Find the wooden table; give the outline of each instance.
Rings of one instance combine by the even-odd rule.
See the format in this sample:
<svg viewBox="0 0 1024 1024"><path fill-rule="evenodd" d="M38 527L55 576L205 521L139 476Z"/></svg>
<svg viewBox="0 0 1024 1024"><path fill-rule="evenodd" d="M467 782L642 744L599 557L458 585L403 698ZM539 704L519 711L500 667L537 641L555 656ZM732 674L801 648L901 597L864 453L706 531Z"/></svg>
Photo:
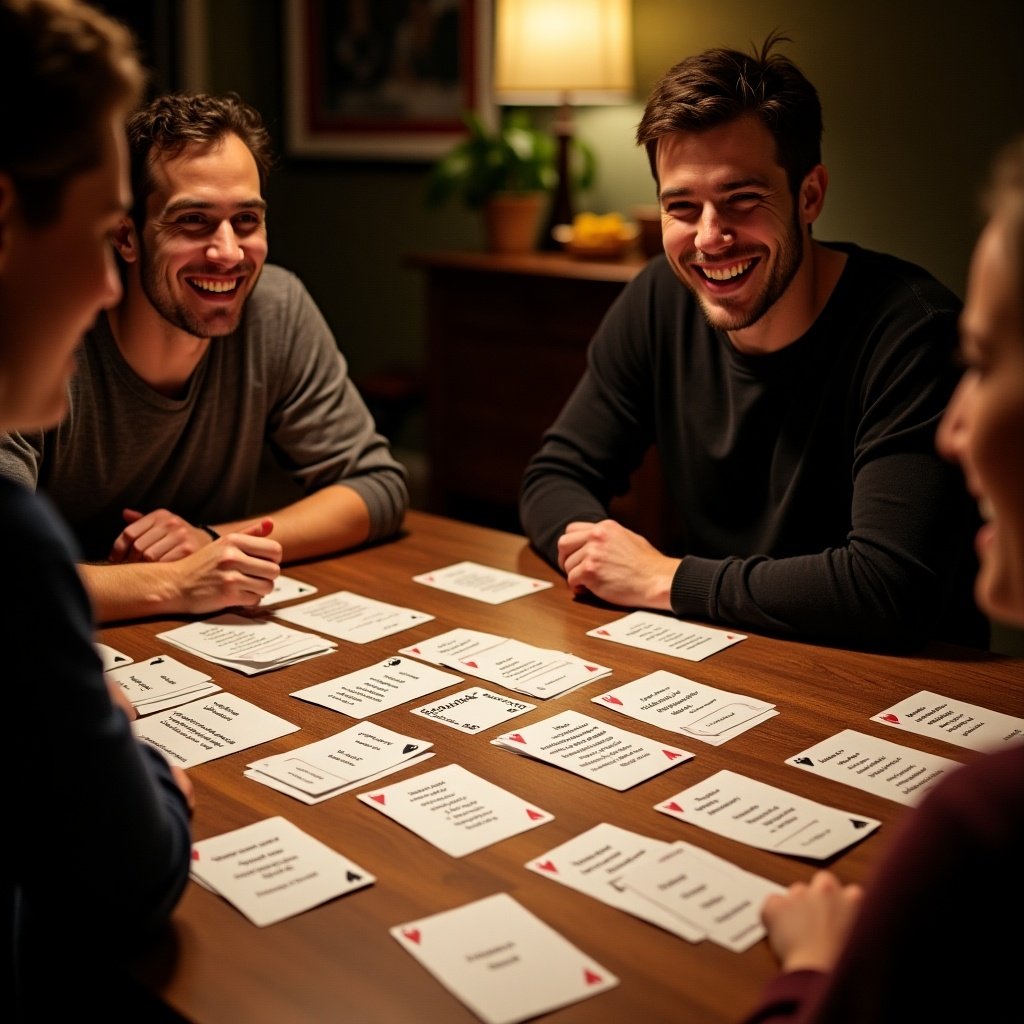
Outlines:
<svg viewBox="0 0 1024 1024"><path fill-rule="evenodd" d="M205 1024L470 1022L477 1019L391 938L389 927L506 891L621 979L617 988L544 1017L552 1022L673 1021L709 1024L737 1020L776 968L765 941L738 955L708 941L695 945L525 870L524 863L602 821L665 840L685 839L781 884L808 877L816 864L757 850L685 825L653 810L654 804L724 768L883 821L883 828L830 862L843 879L861 880L887 845L906 807L786 766L785 758L846 727L965 762L977 755L937 740L894 732L869 721L871 715L924 688L1017 716L1024 714L1021 660L939 645L914 657L880 656L752 636L700 663L683 662L587 637L586 630L623 615L623 610L572 600L561 581L521 537L413 511L399 540L342 556L289 567L288 573L317 586L321 594L345 589L435 615L434 620L371 644L341 643L333 654L251 678L176 651L153 636L175 622L152 621L103 629L101 639L139 660L162 651L208 672L223 687L298 725L300 732L190 769L198 793L193 835L200 840L279 814L376 874L376 884L267 928L257 928L223 899L190 882L167 935L139 956L136 972L146 986L187 1019ZM354 724L348 717L289 696L291 691L377 662L409 644L459 626L479 629L592 658L613 668L612 677L545 702L515 721L524 725L572 708L617 726L663 740L671 734L601 709L591 697L659 668L776 703L781 714L720 747L681 742L696 757L623 793L491 746L498 729L470 736L409 713L409 708L473 684L473 680L374 716L375 723L434 742L434 759L388 778L390 783L455 762L554 813L555 821L462 858L453 859L348 793L310 807L243 777L245 763L334 734ZM486 605L414 583L412 575L466 559L556 581L554 588L500 606Z"/></svg>

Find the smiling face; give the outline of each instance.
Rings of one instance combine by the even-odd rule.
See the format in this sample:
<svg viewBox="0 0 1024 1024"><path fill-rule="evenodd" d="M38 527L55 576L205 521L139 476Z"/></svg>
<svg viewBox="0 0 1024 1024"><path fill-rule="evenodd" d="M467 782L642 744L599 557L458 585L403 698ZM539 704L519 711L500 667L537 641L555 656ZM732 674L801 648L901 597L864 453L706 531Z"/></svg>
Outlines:
<svg viewBox="0 0 1024 1024"><path fill-rule="evenodd" d="M1019 241L1011 217L996 215L980 236L971 263L965 307L961 319L961 351L968 366L939 428L938 447L944 455L961 463L969 490L978 500L985 522L976 539L980 564L975 593L980 609L997 621L1024 626L1024 313L1021 284L1024 278Z"/></svg>
<svg viewBox="0 0 1024 1024"><path fill-rule="evenodd" d="M115 108L101 122L102 156L98 166L73 178L64 193L56 219L42 227L27 224L18 210L17 198L9 179L0 174L0 208L2 212L0 255L0 430L46 429L58 422L67 410L66 384L74 368L74 352L99 311L116 303L122 295L110 238L124 215L130 200L123 110Z"/></svg>
<svg viewBox="0 0 1024 1024"><path fill-rule="evenodd" d="M757 325L788 295L794 280L806 265L805 256L809 233L807 226L817 217L824 194L824 168L814 168L802 185L798 202L794 202L785 170L778 164L772 134L752 115L700 132L678 132L658 139L657 163L664 249L677 277L696 296L710 325L733 333Z"/></svg>
<svg viewBox="0 0 1024 1024"><path fill-rule="evenodd" d="M146 220L139 243L139 280L147 298L164 319L182 331L199 338L219 337L232 333L239 324L247 298L253 290L267 256L266 205L261 195L259 174L252 153L237 135L229 134L215 144L191 144L172 159L164 159L154 150L150 175L153 186L146 203Z"/></svg>

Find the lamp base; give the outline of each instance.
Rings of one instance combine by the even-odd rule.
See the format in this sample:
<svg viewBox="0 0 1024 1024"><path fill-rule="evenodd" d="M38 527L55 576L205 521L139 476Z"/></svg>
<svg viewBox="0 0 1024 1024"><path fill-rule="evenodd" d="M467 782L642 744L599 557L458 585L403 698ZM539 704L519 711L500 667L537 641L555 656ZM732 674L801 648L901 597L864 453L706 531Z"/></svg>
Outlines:
<svg viewBox="0 0 1024 1024"><path fill-rule="evenodd" d="M570 152L574 133L570 109L568 103L563 103L553 127L557 145L556 164L557 182L552 197L548 220L540 242L541 249L555 250L560 248L560 244L553 238L552 229L559 224L572 224L575 213L572 192L572 182L570 166Z"/></svg>

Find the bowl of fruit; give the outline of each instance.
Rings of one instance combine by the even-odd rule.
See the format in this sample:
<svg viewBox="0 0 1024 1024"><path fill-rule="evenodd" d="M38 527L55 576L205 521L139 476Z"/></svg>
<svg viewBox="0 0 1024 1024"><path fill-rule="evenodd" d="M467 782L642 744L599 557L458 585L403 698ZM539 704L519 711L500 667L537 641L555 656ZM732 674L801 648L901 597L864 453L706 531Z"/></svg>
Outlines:
<svg viewBox="0 0 1024 1024"><path fill-rule="evenodd" d="M552 236L563 245L566 251L574 257L585 259L612 260L621 258L638 237L639 229L636 224L628 223L617 213L597 214L585 212L575 215L572 224L556 225L552 230Z"/></svg>

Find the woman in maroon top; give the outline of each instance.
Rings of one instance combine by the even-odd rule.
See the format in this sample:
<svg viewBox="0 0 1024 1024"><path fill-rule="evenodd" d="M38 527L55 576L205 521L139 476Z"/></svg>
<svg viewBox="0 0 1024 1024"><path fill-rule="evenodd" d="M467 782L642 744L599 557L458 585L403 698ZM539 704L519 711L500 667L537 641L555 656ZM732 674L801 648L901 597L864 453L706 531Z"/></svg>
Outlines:
<svg viewBox="0 0 1024 1024"><path fill-rule="evenodd" d="M1020 927L1024 915L1024 744L978 759L944 779L906 820L867 888L844 884L825 870L766 901L761 913L783 972L769 983L747 1024L826 1022L984 1021L1022 1021ZM975 594L980 608L993 619L1024 627L1024 136L1009 146L997 161L987 205L988 220L973 255L961 325L961 350L967 369L939 428L938 447L946 457L958 461L986 522L975 540L980 562Z"/></svg>

